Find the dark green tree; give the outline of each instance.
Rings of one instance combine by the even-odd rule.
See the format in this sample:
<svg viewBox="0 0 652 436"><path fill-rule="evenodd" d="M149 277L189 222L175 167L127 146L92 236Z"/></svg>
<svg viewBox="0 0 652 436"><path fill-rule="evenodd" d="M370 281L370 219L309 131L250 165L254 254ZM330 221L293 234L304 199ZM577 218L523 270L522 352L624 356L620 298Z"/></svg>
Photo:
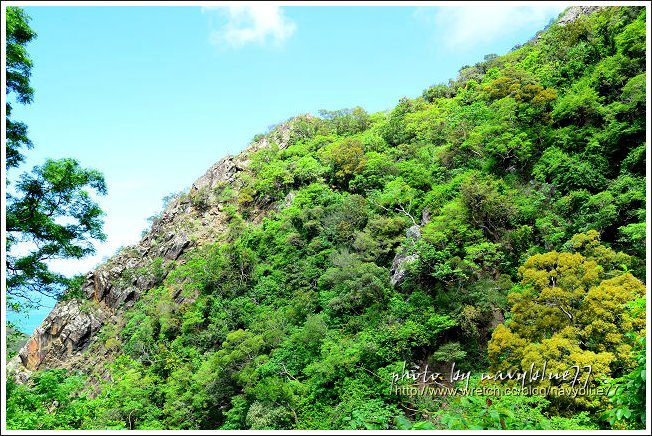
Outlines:
<svg viewBox="0 0 652 436"><path fill-rule="evenodd" d="M65 289L68 281L63 275L50 271L47 262L56 259L78 259L95 252L91 239L104 240L102 211L89 193L90 188L100 195L107 194L103 175L95 170L82 168L74 159L65 158L58 160L47 160L43 165L34 167L31 173L25 173L18 177L15 187L6 197L6 241L7 257L5 270L9 308L18 311L28 306L38 304L38 294L56 297ZM30 18L21 8L7 7L6 62L7 118L6 169L16 168L24 159L20 148L31 148L32 144L27 135L27 125L10 119L11 111L10 97L20 104L29 104L33 99L33 90L29 82L32 62L24 46L37 35L28 25Z"/></svg>
<svg viewBox="0 0 652 436"><path fill-rule="evenodd" d="M106 237L102 232L102 211L83 187L90 187L100 194L106 194L106 189L103 177L97 170L82 169L77 161L71 159L49 160L43 165L34 168L31 174L24 173L16 185L19 196L8 195L6 215L7 235L7 275L6 282L9 295L29 301L31 292L36 292L56 298L68 280L61 275L50 271L46 262L53 259L72 258L79 259L95 251L89 240L93 238L102 240ZM28 247L29 253L20 255L11 255L11 249L21 244ZM26 250L18 248L21 253Z"/></svg>
<svg viewBox="0 0 652 436"><path fill-rule="evenodd" d="M7 7L6 12L6 91L8 96L14 94L15 100L22 104L30 104L33 98L33 90L28 82L31 72L32 62L27 53L25 47L37 34L28 26L29 16L21 9L17 7ZM11 104L7 97L6 108L7 135L6 148L6 168L17 167L23 159L20 148L31 148L32 144L27 135L27 126L23 123L11 120Z"/></svg>

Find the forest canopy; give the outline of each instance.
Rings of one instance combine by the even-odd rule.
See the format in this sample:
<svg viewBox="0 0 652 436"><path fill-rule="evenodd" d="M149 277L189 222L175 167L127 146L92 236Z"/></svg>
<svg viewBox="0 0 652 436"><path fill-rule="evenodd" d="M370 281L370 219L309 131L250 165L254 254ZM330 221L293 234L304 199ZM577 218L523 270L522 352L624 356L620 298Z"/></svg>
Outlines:
<svg viewBox="0 0 652 436"><path fill-rule="evenodd" d="M85 373L58 369L37 372L26 385L8 381L6 426L13 429L549 429L645 429L645 346L646 94L645 7L605 7L563 25L555 24L504 56L486 56L484 61L461 69L456 79L429 87L417 98L403 98L388 112L370 114L360 107L297 117L255 140L268 144L251 153L249 166L237 174L235 183L209 191L192 191L179 197L198 211L217 203L229 220L220 239L183 254L179 261L157 259L145 273L157 280L116 323L105 325L87 353L104 353L107 361ZM446 373L452 365L469 379L444 382L446 388L491 388L503 393L511 384L480 380L479 374L543 366L559 374L574 365L591 366L593 374L588 386L605 393L588 395L407 395L391 386L406 365ZM547 379L542 386L569 387L569 381Z"/></svg>

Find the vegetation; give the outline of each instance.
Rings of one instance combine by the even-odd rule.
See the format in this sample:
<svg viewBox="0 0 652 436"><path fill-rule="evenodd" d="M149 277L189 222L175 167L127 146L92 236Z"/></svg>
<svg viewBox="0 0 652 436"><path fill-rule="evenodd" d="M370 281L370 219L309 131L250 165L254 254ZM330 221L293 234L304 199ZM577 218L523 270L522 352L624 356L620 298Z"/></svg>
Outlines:
<svg viewBox="0 0 652 436"><path fill-rule="evenodd" d="M95 252L91 240L104 240L102 211L89 194L90 188L100 195L107 194L103 175L95 170L82 168L74 159L65 158L57 160L48 159L43 165L34 167L31 173L24 173L18 178L7 177L8 187L11 180L16 181L15 187L6 194L6 283L8 306L12 311L20 311L40 304L39 294L57 298L68 285L69 280L62 275L51 271L48 266L48 260L69 258L78 259ZM29 17L21 8L9 6L6 10L6 82L7 90L6 117L7 129L6 156L6 173L15 168L23 161L22 148L31 148L32 144L27 135L27 126L11 118L11 98L22 104L32 103L34 91L29 82L32 63L25 46L37 35L29 26Z"/></svg>
<svg viewBox="0 0 652 436"><path fill-rule="evenodd" d="M7 345L6 348L6 354L8 358L15 356L22 346L26 343L29 338L29 336L13 328L8 326L6 330Z"/></svg>
<svg viewBox="0 0 652 436"><path fill-rule="evenodd" d="M297 118L285 144L275 142L255 152L247 169L238 173L234 191L220 197L231 222L225 240L184 254L183 261L125 312L124 329L102 333L118 357L106 364L110 375L97 385L80 382L80 375L52 369L35 375L27 386L8 383L7 422L8 428L197 429L640 429L645 427L645 118L645 7L610 7L562 26L554 24L536 39L503 56L487 56L483 62L461 70L456 80L429 88L418 98L404 99L389 113L368 114L359 108ZM521 381L484 379L480 375L525 371L545 365L549 373L561 374L575 365L593 370L585 385L604 394L557 395L552 393L507 395ZM399 389L413 384L395 377L414 365L447 375L453 365L466 379L442 381L447 388L492 388L496 394L442 395L406 395ZM570 379L544 378L537 387L578 388ZM391 280L400 253L404 278Z"/></svg>

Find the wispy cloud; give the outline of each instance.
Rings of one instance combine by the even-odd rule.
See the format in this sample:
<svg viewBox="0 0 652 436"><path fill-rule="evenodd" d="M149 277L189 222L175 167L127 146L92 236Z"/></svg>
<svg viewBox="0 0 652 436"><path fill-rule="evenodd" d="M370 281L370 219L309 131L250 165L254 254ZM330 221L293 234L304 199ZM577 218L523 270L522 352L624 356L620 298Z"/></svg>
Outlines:
<svg viewBox="0 0 652 436"><path fill-rule="evenodd" d="M216 12L222 17L222 21L216 30L211 31L210 39L213 44L223 47L239 48L248 44L255 44L264 45L271 44L275 46L279 46L294 34L297 28L296 24L285 16L282 9L278 6L272 5L259 4L255 5L236 5L220 7L211 7L203 8L203 12Z"/></svg>
<svg viewBox="0 0 652 436"><path fill-rule="evenodd" d="M556 17L566 6L558 4L551 4L524 6L494 3L489 5L477 4L462 6L441 7L435 8L424 7L418 8L416 14L417 18L429 25L434 25L438 35L445 35L445 40L441 42L452 50L459 50L468 48L481 41L486 44L508 35L515 33L526 27L533 27L543 28L549 21L551 17Z"/></svg>

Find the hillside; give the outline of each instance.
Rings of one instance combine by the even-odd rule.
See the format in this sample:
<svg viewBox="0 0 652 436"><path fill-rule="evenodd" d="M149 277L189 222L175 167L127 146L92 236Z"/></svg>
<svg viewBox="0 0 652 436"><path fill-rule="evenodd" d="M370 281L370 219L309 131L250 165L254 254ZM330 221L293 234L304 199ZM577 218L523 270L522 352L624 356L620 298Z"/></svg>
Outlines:
<svg viewBox="0 0 652 436"><path fill-rule="evenodd" d="M125 248L70 289L9 365L7 428L214 429L550 429L644 428L645 353L646 85L645 7L573 8L529 42L503 56L488 55L482 63L462 68L454 81L429 87L418 98L403 98L390 112L370 114L358 108L298 116L259 136L237 157L228 156L211 167L186 193L172 197L138 245ZM490 395L521 382L480 381L482 375L544 367L560 374L574 366L591 367L590 395ZM465 395L427 393L428 387L488 388ZM573 379L544 379L542 387L575 388ZM619 395L594 394L607 383L623 385Z"/></svg>
<svg viewBox="0 0 652 436"><path fill-rule="evenodd" d="M7 355L11 354L15 355L27 342L30 336L18 330L12 328L8 328L6 332L7 340Z"/></svg>

